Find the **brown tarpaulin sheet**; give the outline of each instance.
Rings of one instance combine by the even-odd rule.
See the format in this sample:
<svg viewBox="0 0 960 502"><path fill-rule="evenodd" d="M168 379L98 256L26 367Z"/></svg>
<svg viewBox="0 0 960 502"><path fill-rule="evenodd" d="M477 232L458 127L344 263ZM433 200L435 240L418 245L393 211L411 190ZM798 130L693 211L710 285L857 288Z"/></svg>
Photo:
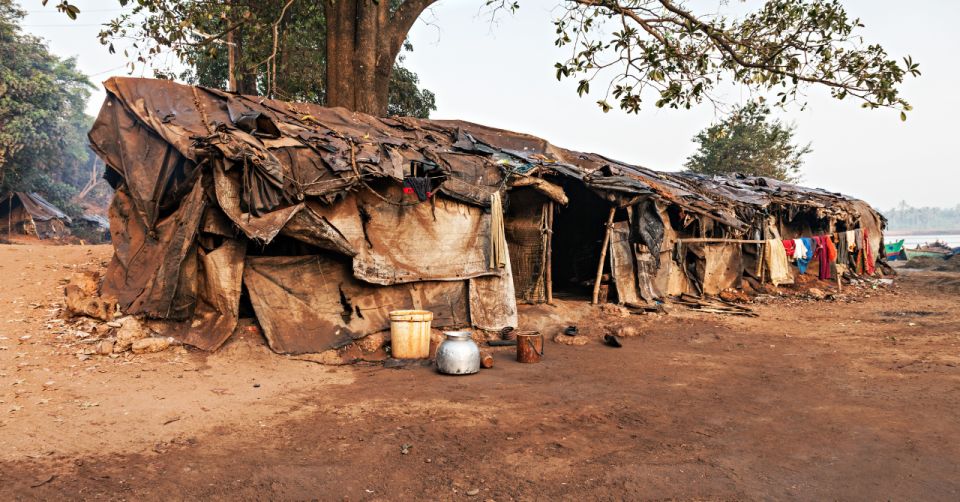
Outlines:
<svg viewBox="0 0 960 502"><path fill-rule="evenodd" d="M623 221L614 223L611 232L609 246L610 269L615 283L619 303L640 303L641 296L637 286L637 274L634 258L633 246L630 241L630 233L629 222Z"/></svg>
<svg viewBox="0 0 960 502"><path fill-rule="evenodd" d="M271 348L277 352L288 353L318 352L343 346L364 335L390 328L389 311L410 309L428 310L434 313L434 326L455 326L468 324L466 281L434 281L383 287L366 284L354 279L348 265L341 260L323 256L283 256L279 257L248 257L243 280L250 294L252 304Z"/></svg>
<svg viewBox="0 0 960 502"><path fill-rule="evenodd" d="M687 174L661 173L594 154L564 150L532 136L462 122L373 117L341 109L252 97L150 79L112 78L105 83L107 98L89 135L92 147L108 166L107 178L117 192L109 213L115 253L104 280L103 293L118 298L123 312L182 322L176 335L186 342L208 349L219 347L237 324L241 277L273 349L283 352L318 351L388 327L387 311L398 308L435 308L435 326L472 324L491 329L517 324L511 269L490 270L490 195L526 186L563 205L565 183L580 183L621 208L644 196L655 200L666 230L657 271L635 260L633 245L620 238L613 254L626 295L645 297L690 288L690 279L671 257L673 239L691 234L741 237L750 228L759 209L795 214L800 208L824 218L870 221L871 247L879 248L883 218L864 203L841 195L758 178L707 178ZM698 250L698 275L709 292L738 283L739 252ZM401 191L400 180L412 174L414 164L433 174L433 195L424 203Z"/></svg>

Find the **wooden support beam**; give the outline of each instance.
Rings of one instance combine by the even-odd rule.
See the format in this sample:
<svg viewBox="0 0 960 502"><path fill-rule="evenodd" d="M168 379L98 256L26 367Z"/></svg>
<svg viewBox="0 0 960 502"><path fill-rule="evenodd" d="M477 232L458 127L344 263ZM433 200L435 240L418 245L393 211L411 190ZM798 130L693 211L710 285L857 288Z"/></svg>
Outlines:
<svg viewBox="0 0 960 502"><path fill-rule="evenodd" d="M611 207L606 224L606 228L601 250L593 292L592 300L592 304L596 305L598 302L599 291L608 247L611 234L613 221L616 209L616 207Z"/></svg>
<svg viewBox="0 0 960 502"><path fill-rule="evenodd" d="M547 226L546 263L546 268L545 272L546 280L546 300L548 304L552 304L553 300L552 289L552 244L554 201L547 202L546 226Z"/></svg>

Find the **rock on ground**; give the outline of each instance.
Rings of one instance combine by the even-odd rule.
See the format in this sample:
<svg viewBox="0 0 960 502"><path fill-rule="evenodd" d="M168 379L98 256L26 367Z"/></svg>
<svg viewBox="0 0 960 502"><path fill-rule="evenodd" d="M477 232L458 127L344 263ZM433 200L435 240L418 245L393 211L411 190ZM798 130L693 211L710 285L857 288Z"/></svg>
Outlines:
<svg viewBox="0 0 960 502"><path fill-rule="evenodd" d="M148 335L146 331L141 324L135 317L127 316L117 321L122 325L117 331L116 342L113 350L116 354L130 349L134 342L147 337Z"/></svg>
<svg viewBox="0 0 960 502"><path fill-rule="evenodd" d="M583 335L571 336L560 333L553 338L554 342L561 344L575 346L582 346L589 343L589 337Z"/></svg>
<svg viewBox="0 0 960 502"><path fill-rule="evenodd" d="M73 273L64 289L66 310L71 315L77 315L86 316L106 321L113 319L116 308L116 300L101 298L98 293L100 275L91 271Z"/></svg>
<svg viewBox="0 0 960 502"><path fill-rule="evenodd" d="M388 334L384 331L379 333L374 333L366 336L360 339L355 342L363 352L368 353L375 352L385 345L388 340Z"/></svg>
<svg viewBox="0 0 960 502"><path fill-rule="evenodd" d="M161 352L169 347L174 339L171 338L150 337L134 340L131 346L131 351L137 354Z"/></svg>

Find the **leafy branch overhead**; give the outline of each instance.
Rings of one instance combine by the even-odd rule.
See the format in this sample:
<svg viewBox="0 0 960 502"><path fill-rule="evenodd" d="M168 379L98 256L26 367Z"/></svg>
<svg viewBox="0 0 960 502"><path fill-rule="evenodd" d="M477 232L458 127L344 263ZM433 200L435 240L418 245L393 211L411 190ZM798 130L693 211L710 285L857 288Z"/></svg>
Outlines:
<svg viewBox="0 0 960 502"><path fill-rule="evenodd" d="M725 80L759 91L775 92L779 104L795 101L803 85L825 86L836 99L857 98L867 108L890 107L900 109L902 119L911 106L900 96L898 88L906 76L920 76L919 66L908 57L899 62L891 59L880 45L864 43L857 30L864 26L858 19L851 19L838 0L769 0L759 9L738 18L729 18L718 14L698 15L673 0L569 0L563 13L556 21L556 46L573 48L570 58L556 64L556 78L576 78L579 82L577 92L583 96L599 77L607 86L605 96L598 103L606 111L612 108L610 98L617 100L621 109L631 113L639 112L645 97L654 96L656 107L688 108L705 100L713 101L718 88Z"/></svg>
<svg viewBox="0 0 960 502"><path fill-rule="evenodd" d="M689 108L706 100L714 103L725 86L742 85L765 96L773 95L779 104L797 101L806 86L827 88L836 99L854 98L867 108L897 108L903 120L911 107L898 91L905 78L920 76L919 66L909 57L895 60L881 46L863 41L861 20L849 16L839 0L766 0L755 11L722 3L722 9L732 14L696 12L681 0L562 0L555 24L557 46L571 49L569 58L555 64L557 79L576 79L578 95L584 96L598 83L606 89L598 103L607 112L617 104L628 113L637 113L647 99L658 107ZM302 0L292 7L316 10L326 41L325 50L327 103L373 113L386 113L390 77L402 42L420 14L437 0ZM217 53L226 37L236 31L276 40L270 33L285 17L258 15L288 5L292 0L257 1L251 0L117 0L123 5L131 5L134 11L111 22L100 35L106 45L119 38L133 38L141 63L168 49L183 59L202 51ZM493 12L518 10L520 0L482 0ZM256 66L273 64L272 74L277 74L275 57L250 62ZM57 7L74 18L78 11L65 0ZM289 22L298 22L302 16L290 15Z"/></svg>

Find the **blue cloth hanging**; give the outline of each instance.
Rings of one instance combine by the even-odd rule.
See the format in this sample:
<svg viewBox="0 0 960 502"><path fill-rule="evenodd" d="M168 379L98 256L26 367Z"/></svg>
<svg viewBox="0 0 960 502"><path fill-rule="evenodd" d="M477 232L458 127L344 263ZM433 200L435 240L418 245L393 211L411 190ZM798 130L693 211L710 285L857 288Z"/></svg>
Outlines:
<svg viewBox="0 0 960 502"><path fill-rule="evenodd" d="M814 255L816 245L813 238L805 238L801 238L801 239L806 249L806 255L802 258L797 259L796 261L798 268L801 273L805 273L809 263L812 259Z"/></svg>

